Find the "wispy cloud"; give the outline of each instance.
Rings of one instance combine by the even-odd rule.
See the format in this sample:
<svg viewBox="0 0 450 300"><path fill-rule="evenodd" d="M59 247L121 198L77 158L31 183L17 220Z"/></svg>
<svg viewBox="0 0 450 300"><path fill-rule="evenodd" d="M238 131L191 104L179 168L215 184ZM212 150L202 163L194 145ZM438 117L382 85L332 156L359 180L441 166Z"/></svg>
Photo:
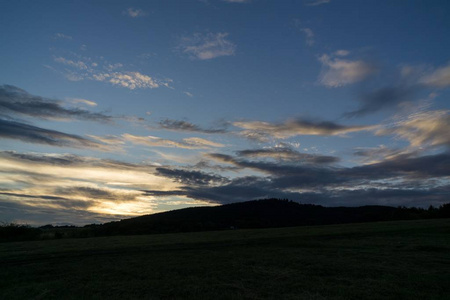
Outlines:
<svg viewBox="0 0 450 300"><path fill-rule="evenodd" d="M296 119L289 119L282 123L273 123L258 121L242 121L233 123L234 126L244 129L240 134L250 138L254 137L258 139L266 137L271 137L279 139L283 139L294 136L303 135L312 135L327 136L344 135L348 133L373 129L373 126L347 126L327 121L315 121L300 118Z"/></svg>
<svg viewBox="0 0 450 300"><path fill-rule="evenodd" d="M124 13L123 14L132 18L134 18L143 17L147 15L147 13L141 9L131 7L122 12Z"/></svg>
<svg viewBox="0 0 450 300"><path fill-rule="evenodd" d="M159 124L160 128L173 131L186 132L196 132L210 134L219 133L223 133L227 132L226 128L208 128L210 129L203 128L195 124L191 123L187 121L179 120L166 119L159 122Z"/></svg>
<svg viewBox="0 0 450 300"><path fill-rule="evenodd" d="M401 103L402 102L410 100L417 90L416 86L404 85L393 85L385 87L363 94L359 98L360 104L359 108L353 111L344 114L345 117L359 117L385 109L390 108Z"/></svg>
<svg viewBox="0 0 450 300"><path fill-rule="evenodd" d="M424 84L431 87L445 88L450 86L450 64L447 64L449 65L437 69L432 72L431 73L424 76L420 79L420 83Z"/></svg>
<svg viewBox="0 0 450 300"><path fill-rule="evenodd" d="M45 224L57 222L62 214L64 222L70 222L81 224L106 221L121 218L125 215L129 216L146 214L154 212L156 204L152 201L153 197L145 196L141 189L174 190L180 185L157 174L154 166L143 163L134 164L69 154L50 154L34 153L0 152L0 178L9 182L0 192L0 202L3 208L20 202L20 206L14 206L14 211L8 210L8 219L19 219L32 209L36 224ZM4 214L0 213L3 219Z"/></svg>
<svg viewBox="0 0 450 300"><path fill-rule="evenodd" d="M327 4L331 2L331 0L314 0L312 1L306 2L305 5L308 6L316 6L324 4Z"/></svg>
<svg viewBox="0 0 450 300"><path fill-rule="evenodd" d="M434 111L428 111L416 113L411 115L404 120L399 121L386 128L381 128L375 132L379 135L386 135L391 134L396 136L399 138L409 141L411 147L417 148L421 148L441 146L445 146L450 150L450 136L449 132L450 124L450 110L436 110Z"/></svg>
<svg viewBox="0 0 450 300"><path fill-rule="evenodd" d="M123 134L122 136L125 140L133 143L138 144L144 145L152 147L180 148L185 149L205 149L217 147L224 147L224 145L219 143L196 137L186 138L181 141L177 141L166 139L161 138L153 136L139 136L128 134Z"/></svg>
<svg viewBox="0 0 450 300"><path fill-rule="evenodd" d="M104 122L111 122L114 117L99 113L94 113L83 109L75 108L66 108L61 105L64 102L30 94L24 90L14 86L8 85L2 85L0 88L0 115L6 116L10 117L14 115L21 116L29 116L42 119L65 120L77 119ZM91 106L96 105L95 102L82 99L74 99L73 101L80 103L81 102Z"/></svg>
<svg viewBox="0 0 450 300"><path fill-rule="evenodd" d="M82 148L105 151L110 151L111 147L77 135L64 133L59 131L43 128L23 123L7 120L0 119L0 138L13 139L30 143L45 144L59 147Z"/></svg>
<svg viewBox="0 0 450 300"><path fill-rule="evenodd" d="M55 39L61 39L72 40L72 36L67 35L62 33L55 33L53 37Z"/></svg>
<svg viewBox="0 0 450 300"><path fill-rule="evenodd" d="M95 101L85 99L77 98L68 98L66 99L72 103L77 104L85 104L85 105L94 107L98 105L97 104Z"/></svg>
<svg viewBox="0 0 450 300"><path fill-rule="evenodd" d="M313 164L330 164L335 163L340 161L339 157L332 156L303 153L297 151L289 148L281 148L277 147L275 148L253 149L246 150L242 150L237 152L238 156L242 157L255 158L270 158L282 161L288 161L296 163Z"/></svg>
<svg viewBox="0 0 450 300"><path fill-rule="evenodd" d="M376 71L377 69L374 65L369 63L362 60L352 60L339 58L331 56L325 54L319 57L319 61L322 63L323 69L319 77L319 82L323 85L333 88L340 87L361 81L365 79Z"/></svg>
<svg viewBox="0 0 450 300"><path fill-rule="evenodd" d="M223 0L221 1L232 3L248 3L252 1L253 0Z"/></svg>
<svg viewBox="0 0 450 300"><path fill-rule="evenodd" d="M299 19L295 19L293 23L296 28L305 35L306 39L306 44L309 46L313 46L315 42L314 37L315 36L313 31L311 28L305 27L304 27Z"/></svg>
<svg viewBox="0 0 450 300"><path fill-rule="evenodd" d="M229 33L209 33L205 34L199 33L195 33L194 35L186 37L181 38L178 48L181 52L186 54L192 59L206 60L215 58L223 56L230 56L235 54L236 49L236 45L232 42L227 39Z"/></svg>

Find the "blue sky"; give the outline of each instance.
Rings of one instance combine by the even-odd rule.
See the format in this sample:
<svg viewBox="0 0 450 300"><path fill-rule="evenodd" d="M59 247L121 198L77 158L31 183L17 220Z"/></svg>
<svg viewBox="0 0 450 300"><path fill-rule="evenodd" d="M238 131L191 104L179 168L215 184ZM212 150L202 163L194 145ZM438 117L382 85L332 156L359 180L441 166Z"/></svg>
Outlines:
<svg viewBox="0 0 450 300"><path fill-rule="evenodd" d="M0 221L36 224L83 224L101 222L191 206L214 205L270 197L288 198L298 202L334 206L384 205L437 206L449 201L450 152L450 100L450 4L446 1L359 1L317 0L293 1L246 0L158 1L9 1L0 3L0 140Z"/></svg>

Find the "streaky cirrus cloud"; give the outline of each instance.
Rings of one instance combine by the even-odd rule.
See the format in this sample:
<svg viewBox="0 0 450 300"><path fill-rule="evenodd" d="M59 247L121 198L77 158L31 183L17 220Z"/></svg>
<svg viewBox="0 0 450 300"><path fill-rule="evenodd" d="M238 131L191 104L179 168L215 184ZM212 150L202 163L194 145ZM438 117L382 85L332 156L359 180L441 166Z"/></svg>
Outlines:
<svg viewBox="0 0 450 300"><path fill-rule="evenodd" d="M224 32L220 33L208 33L204 34L200 33L196 33L191 36L186 36L181 38L179 43L178 48L181 52L188 55L192 59L207 60L223 56L231 56L235 54L236 49L236 45L227 38L229 34Z"/></svg>
<svg viewBox="0 0 450 300"><path fill-rule="evenodd" d="M404 119L397 122L388 127L380 127L375 133L378 135L394 135L398 138L407 140L411 146L416 148L420 147L424 148L429 147L444 146L450 149L450 135L449 131L450 125L450 110L435 110L433 111L426 111L413 114Z"/></svg>
<svg viewBox="0 0 450 300"><path fill-rule="evenodd" d="M167 119L165 119L159 122L159 124L160 128L173 131L186 132L196 132L210 134L221 133L225 133L227 132L226 128L211 128L209 129L203 128L195 124L191 123L187 121L179 120Z"/></svg>
<svg viewBox="0 0 450 300"><path fill-rule="evenodd" d="M339 157L323 155L304 153L288 148L283 148L278 147L274 148L254 149L241 150L237 152L237 155L241 157L256 158L271 158L282 161L288 161L297 163L316 164L330 164L335 163L340 161Z"/></svg>
<svg viewBox="0 0 450 300"><path fill-rule="evenodd" d="M318 58L322 65L323 69L319 77L319 83L330 88L340 87L359 82L364 80L377 71L376 65L360 60L353 60L336 57L333 55L324 54Z"/></svg>
<svg viewBox="0 0 450 300"><path fill-rule="evenodd" d="M111 122L114 117L101 113L94 113L83 109L75 108L66 108L61 105L62 101L55 100L30 94L26 91L17 87L10 85L2 85L0 88L0 115L11 117L11 115L25 116L29 116L42 119L67 120L76 119L103 122ZM96 103L89 101L82 99L76 99L73 101L86 103L91 106Z"/></svg>
<svg viewBox="0 0 450 300"><path fill-rule="evenodd" d="M230 3L248 3L252 1L253 0L222 0L222 1Z"/></svg>
<svg viewBox="0 0 450 300"><path fill-rule="evenodd" d="M15 121L0 119L0 138L20 140L20 141L29 143L44 144L60 147L81 148L105 151L111 151L117 147L109 146L74 134L70 134L54 130L39 127Z"/></svg>
<svg viewBox="0 0 450 300"><path fill-rule="evenodd" d="M128 134L123 134L122 136L124 140L137 144L146 145L146 146L155 147L179 148L186 149L206 149L211 148L224 147L225 145L208 140L202 138L196 137L186 138L181 141L176 141L153 136L140 136Z"/></svg>
<svg viewBox="0 0 450 300"><path fill-rule="evenodd" d="M328 121L316 121L300 118L295 119L289 119L282 123L272 123L260 121L241 121L231 123L235 126L244 129L240 134L249 138L254 138L261 139L271 137L281 139L290 138L288 137L303 135L310 135L329 136L344 135L348 133L368 130L372 130L375 126L347 126Z"/></svg>
<svg viewBox="0 0 450 300"><path fill-rule="evenodd" d="M360 117L383 110L402 107L402 104L415 103L422 99L417 99L419 94L427 91L430 93L426 101L430 101L436 97L436 93L428 91L432 89L442 89L450 86L450 65L440 67L436 69L425 66L404 65L400 69L393 72L397 78L380 88L376 88L362 93L357 97L360 104L358 109L343 114L346 118L353 117Z"/></svg>
<svg viewBox="0 0 450 300"><path fill-rule="evenodd" d="M331 2L331 0L314 0L312 1L306 2L305 5L308 6L316 6L324 4L327 4Z"/></svg>

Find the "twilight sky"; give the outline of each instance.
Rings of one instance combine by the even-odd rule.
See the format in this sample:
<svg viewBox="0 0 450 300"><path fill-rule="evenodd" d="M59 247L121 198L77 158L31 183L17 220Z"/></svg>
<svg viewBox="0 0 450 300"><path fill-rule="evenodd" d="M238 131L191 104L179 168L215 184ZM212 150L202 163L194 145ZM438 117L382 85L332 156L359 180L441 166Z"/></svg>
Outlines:
<svg viewBox="0 0 450 300"><path fill-rule="evenodd" d="M19 1L0 2L0 221L34 224L83 224L103 222L191 206L213 205L271 197L287 198L295 201L329 206L398 205L426 207L450 202L450 9L450 2L446 0L168 0L142 1Z"/></svg>

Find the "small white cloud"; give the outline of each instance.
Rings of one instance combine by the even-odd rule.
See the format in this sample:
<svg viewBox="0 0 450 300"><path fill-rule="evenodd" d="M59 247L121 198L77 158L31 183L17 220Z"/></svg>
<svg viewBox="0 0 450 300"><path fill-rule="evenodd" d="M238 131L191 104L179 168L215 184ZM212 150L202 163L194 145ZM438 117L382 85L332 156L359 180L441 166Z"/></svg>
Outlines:
<svg viewBox="0 0 450 300"><path fill-rule="evenodd" d="M217 34L210 33L206 34L196 33L190 37L183 37L179 46L177 47L184 53L188 54L191 59L195 59L206 60L211 59L222 56L230 56L235 54L236 45L227 39L228 33L215 33Z"/></svg>
<svg viewBox="0 0 450 300"><path fill-rule="evenodd" d="M60 63L77 68L81 70L87 70L88 68L88 67L84 62L80 61L75 61L63 58L64 57L57 57L53 59L57 62Z"/></svg>
<svg viewBox="0 0 450 300"><path fill-rule="evenodd" d="M303 27L300 20L298 19L294 19L293 23L296 28L303 33L306 37L306 44L309 46L311 46L315 43L314 38L314 33L311 28Z"/></svg>
<svg viewBox="0 0 450 300"><path fill-rule="evenodd" d="M314 35L313 31L309 28L300 28L300 29L306 36L306 41L307 45L312 46L314 43Z"/></svg>
<svg viewBox="0 0 450 300"><path fill-rule="evenodd" d="M157 79L142 73L135 71L117 71L117 69L124 67L121 63L117 63L113 64L105 62L100 62L100 65L89 58L80 57L81 60L72 60L61 57L55 57L54 61L72 68L66 68L62 71L54 70L61 73L68 79L72 81L89 80L108 82L112 84L134 90L138 88L144 89L149 88L157 88L161 86L172 88L169 84L173 81L169 78L161 79Z"/></svg>
<svg viewBox="0 0 450 300"><path fill-rule="evenodd" d="M123 14L133 18L142 17L147 15L147 13L141 9L133 8L128 8L127 10L123 11Z"/></svg>
<svg viewBox="0 0 450 300"><path fill-rule="evenodd" d="M87 45L83 45L85 44L81 45L80 50L85 51L87 50Z"/></svg>
<svg viewBox="0 0 450 300"><path fill-rule="evenodd" d="M192 93L185 91L184 94L187 95L187 96L192 98L194 95Z"/></svg>
<svg viewBox="0 0 450 300"><path fill-rule="evenodd" d="M351 53L347 50L339 50L335 52L334 51L334 55L339 56L347 56Z"/></svg>
<svg viewBox="0 0 450 300"><path fill-rule="evenodd" d="M66 99L72 103L77 104L84 104L90 106L97 106L97 103L93 101L85 99L77 98L68 98Z"/></svg>
<svg viewBox="0 0 450 300"><path fill-rule="evenodd" d="M94 74L93 78L98 81L109 82L114 85L118 85L129 89L144 88L158 88L159 84L151 77L141 73L137 72L114 72L112 73L106 73Z"/></svg>
<svg viewBox="0 0 450 300"><path fill-rule="evenodd" d="M319 80L320 83L328 87L339 87L358 82L363 80L376 71L376 69L373 65L361 60L350 60L330 57L329 55L324 54L318 59L322 64L324 69L321 74Z"/></svg>
<svg viewBox="0 0 450 300"><path fill-rule="evenodd" d="M56 33L53 38L56 39L61 39L72 40L72 37L68 35L66 35L62 33Z"/></svg>

